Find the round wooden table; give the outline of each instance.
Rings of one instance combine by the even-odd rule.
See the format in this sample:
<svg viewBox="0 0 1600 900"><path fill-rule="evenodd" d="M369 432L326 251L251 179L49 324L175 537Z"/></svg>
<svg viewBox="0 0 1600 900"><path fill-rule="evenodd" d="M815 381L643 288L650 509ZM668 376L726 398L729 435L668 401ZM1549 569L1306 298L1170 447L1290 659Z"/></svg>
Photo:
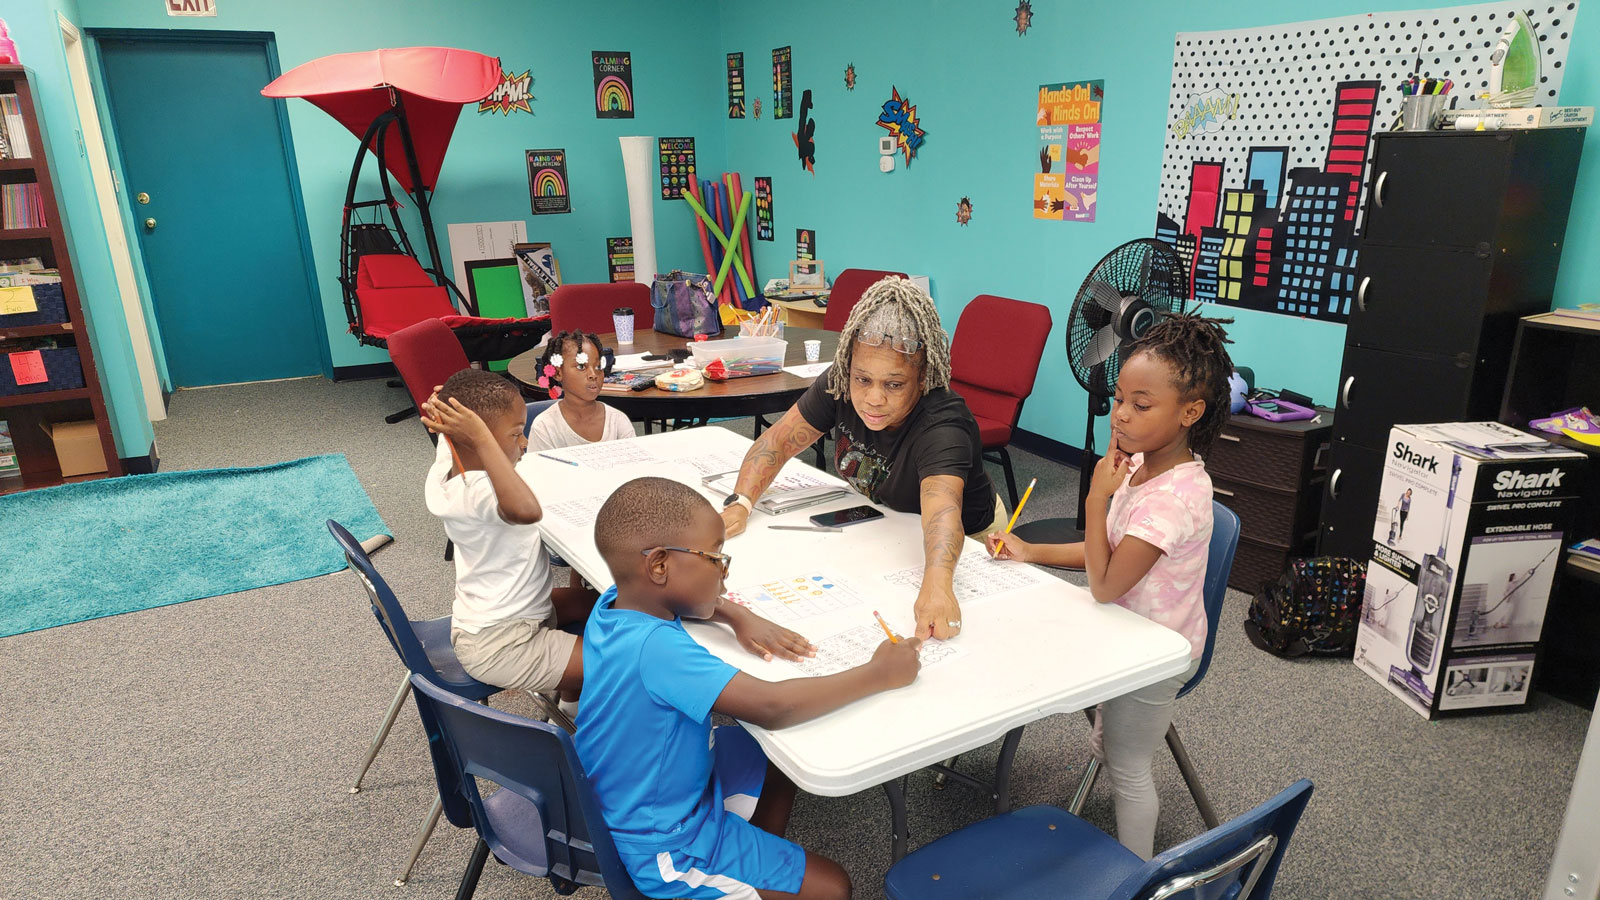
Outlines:
<svg viewBox="0 0 1600 900"><path fill-rule="evenodd" d="M634 421L676 420L771 415L786 412L815 380L785 372L719 381L706 380L704 388L687 392L670 392L655 387L627 393L602 392L601 401L620 410ZM834 359L839 333L815 329L789 327L783 335L788 344L784 365L805 365L804 340L821 341L820 362ZM685 349L692 340L648 330L638 330L631 345L617 345L613 332L599 335L602 344L625 354L649 352L664 354L671 349ZM510 360L506 374L534 393L544 393L537 385L537 353L531 350Z"/></svg>

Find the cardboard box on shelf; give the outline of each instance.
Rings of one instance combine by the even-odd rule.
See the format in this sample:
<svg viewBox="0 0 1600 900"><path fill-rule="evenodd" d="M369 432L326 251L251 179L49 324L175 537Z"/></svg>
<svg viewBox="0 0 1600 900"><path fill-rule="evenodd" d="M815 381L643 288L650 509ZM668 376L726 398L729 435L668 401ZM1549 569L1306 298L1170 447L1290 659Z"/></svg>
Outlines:
<svg viewBox="0 0 1600 900"><path fill-rule="evenodd" d="M52 440L61 472L64 477L105 472L108 467L102 448L97 424L93 419L69 422L41 423L42 427Z"/></svg>

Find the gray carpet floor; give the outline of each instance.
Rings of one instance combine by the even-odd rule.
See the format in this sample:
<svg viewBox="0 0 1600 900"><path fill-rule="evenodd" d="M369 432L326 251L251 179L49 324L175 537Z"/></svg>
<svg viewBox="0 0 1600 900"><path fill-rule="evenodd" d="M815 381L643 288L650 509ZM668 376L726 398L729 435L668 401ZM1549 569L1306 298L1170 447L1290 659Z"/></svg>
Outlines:
<svg viewBox="0 0 1600 900"><path fill-rule="evenodd" d="M442 823L405 888L389 884L435 791L420 728L409 702L359 795L346 789L402 674L351 575L339 574L0 639L0 692L6 709L0 744L0 898L450 897L472 848L472 836ZM1248 597L1229 595L1210 676L1178 709L1178 724L1221 816L1235 816L1303 775L1317 786L1278 881L1279 898L1530 898L1542 887L1588 721L1589 711L1541 695L1531 711L1426 723L1345 660L1281 661L1249 646L1240 627ZM423 507L420 486L432 450L417 420L385 426L381 416L403 404L402 392L377 381L338 384L314 379L179 392L157 434L163 470L262 464L322 453L344 452L397 539L374 558L414 617L448 613L453 571L442 559L442 532ZM863 899L879 898L889 853L887 801L877 790L841 798L800 796L789 837L844 864ZM1013 794L1019 804L1066 802L1088 754L1084 717L1067 714L1029 726L1017 757ZM924 773L911 777L909 796L913 847L986 815L984 797L956 784L939 791ZM1014 450L1019 480L1041 479L1024 518L1065 515L1073 507L1076 472ZM1169 756L1156 760L1163 805L1158 848L1199 834L1203 826ZM477 893L482 898L551 896L549 885L490 862ZM1102 780L1084 811L1094 824L1113 827L1108 789ZM966 758L977 770L992 770L997 747ZM521 701L509 697L495 705L523 712Z"/></svg>

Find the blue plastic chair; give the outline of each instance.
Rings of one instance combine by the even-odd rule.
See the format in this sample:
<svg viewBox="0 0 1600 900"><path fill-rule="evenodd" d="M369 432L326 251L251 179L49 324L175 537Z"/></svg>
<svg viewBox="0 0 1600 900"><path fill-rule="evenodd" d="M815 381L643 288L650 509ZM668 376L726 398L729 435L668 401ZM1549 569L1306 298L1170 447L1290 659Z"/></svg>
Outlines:
<svg viewBox="0 0 1600 900"><path fill-rule="evenodd" d="M1046 805L1029 807L980 821L918 849L891 867L884 882L889 900L1147 900L1181 896L1205 900L1268 900L1281 860L1314 786L1302 779L1247 813L1171 849L1146 862L1099 829L1063 809Z"/></svg>
<svg viewBox="0 0 1600 900"><path fill-rule="evenodd" d="M425 620L410 620L392 590L378 572L360 543L339 522L328 520L326 525L343 552L349 569L356 574L367 594L372 611L390 644L408 670L370 746L350 793L359 792L364 777L388 735L411 687L410 673L419 673L469 701L481 701L499 692L501 688L477 681L467 674L457 659L450 641L451 616ZM435 801L411 848L407 862L395 881L396 886L404 884L443 811L456 827L471 827L465 808L450 811L442 793Z"/></svg>
<svg viewBox="0 0 1600 900"><path fill-rule="evenodd" d="M1207 672L1212 656L1232 564L1239 540L1240 524L1238 517L1231 509L1213 500L1213 531L1208 547L1207 564L1203 587L1203 602L1208 626L1204 650L1195 674L1180 688L1177 697L1182 698L1197 687ZM1179 735L1176 724L1171 723L1166 734L1166 742L1207 827L1217 828L1219 821ZM1067 809L1075 814L1079 812L1098 775L1100 762L1091 758L1085 768L1084 776ZM1094 712L1088 711L1092 722Z"/></svg>
<svg viewBox="0 0 1600 900"><path fill-rule="evenodd" d="M567 895L584 886L603 886L614 900L644 900L620 860L570 735L561 728L467 701L421 675L413 673L411 680L430 746L444 746L453 771L439 773L440 792L457 791L465 800L479 839L455 897L466 900L473 895L489 852L518 871L548 879L557 894ZM476 779L493 782L501 788L485 797Z"/></svg>
<svg viewBox="0 0 1600 900"><path fill-rule="evenodd" d="M558 401L551 399L526 402L526 419L524 429L524 436L527 436L536 417Z"/></svg>

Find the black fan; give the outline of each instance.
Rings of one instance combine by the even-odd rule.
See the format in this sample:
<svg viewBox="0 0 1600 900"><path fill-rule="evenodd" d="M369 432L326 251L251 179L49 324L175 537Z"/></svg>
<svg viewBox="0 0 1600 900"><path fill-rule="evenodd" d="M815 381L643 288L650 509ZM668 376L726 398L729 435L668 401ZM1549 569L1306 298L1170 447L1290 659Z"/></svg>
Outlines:
<svg viewBox="0 0 1600 900"><path fill-rule="evenodd" d="M1181 312L1187 295L1188 275L1183 261L1168 243L1151 239L1138 239L1115 248L1095 266L1075 296L1066 330L1066 353L1074 375L1090 396L1081 464L1076 537L1070 533L1072 526L1061 520L1043 520L1015 530L1027 541L1068 542L1081 540L1086 496L1095 461L1095 427L1097 418L1108 414L1126 347L1167 316Z"/></svg>

